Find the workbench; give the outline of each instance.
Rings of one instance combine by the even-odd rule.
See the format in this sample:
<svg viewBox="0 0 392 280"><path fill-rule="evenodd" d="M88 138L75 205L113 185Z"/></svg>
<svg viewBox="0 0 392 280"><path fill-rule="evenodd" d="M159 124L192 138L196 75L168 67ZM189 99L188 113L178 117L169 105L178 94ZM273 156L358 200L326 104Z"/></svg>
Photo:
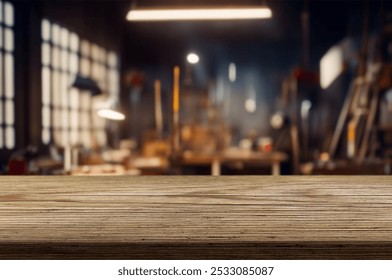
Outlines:
<svg viewBox="0 0 392 280"><path fill-rule="evenodd" d="M392 176L371 177L317 177L211 177L70 177L46 177L0 177L0 259L7 259L379 259L392 258Z"/></svg>
<svg viewBox="0 0 392 280"><path fill-rule="evenodd" d="M205 165L211 167L211 176L221 176L221 171L222 165L237 163L245 165L250 164L262 165L266 165L271 167L271 175L277 176L281 174L281 163L288 160L288 156L281 152L272 152L266 153L258 152L254 152L246 151L248 152L226 153L211 155L199 155L183 156L176 160L176 164L182 166L201 166Z"/></svg>

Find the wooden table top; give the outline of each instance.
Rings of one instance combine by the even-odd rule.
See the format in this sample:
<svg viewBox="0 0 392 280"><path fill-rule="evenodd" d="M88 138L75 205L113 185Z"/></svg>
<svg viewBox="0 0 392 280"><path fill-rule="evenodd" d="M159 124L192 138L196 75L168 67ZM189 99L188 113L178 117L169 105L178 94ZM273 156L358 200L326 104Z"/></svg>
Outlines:
<svg viewBox="0 0 392 280"><path fill-rule="evenodd" d="M93 259L212 259L254 258L258 259L325 258L392 258L392 177L383 176L377 177L259 177L106 177L0 177L0 259L28 258Z"/></svg>

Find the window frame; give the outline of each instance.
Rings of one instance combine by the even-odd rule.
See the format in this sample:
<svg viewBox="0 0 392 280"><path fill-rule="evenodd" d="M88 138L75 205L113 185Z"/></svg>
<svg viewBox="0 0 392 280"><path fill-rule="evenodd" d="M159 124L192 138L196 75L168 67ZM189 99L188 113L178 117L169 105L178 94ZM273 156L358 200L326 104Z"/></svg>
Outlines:
<svg viewBox="0 0 392 280"><path fill-rule="evenodd" d="M15 8L12 2L0 0L0 151L11 151L16 149L16 113L15 115L16 107L16 101L15 78L16 74L15 67Z"/></svg>
<svg viewBox="0 0 392 280"><path fill-rule="evenodd" d="M120 91L118 54L84 38L75 32L60 24L47 18L42 18L41 23L41 107L42 120L41 125L41 142L45 145L53 144L59 147L70 146L82 146L86 148L101 148L107 146L108 142L106 131L107 122L93 113L99 108L100 100L86 91L70 88L72 77L68 82L68 90L55 93L53 76L66 73L74 78L79 74L96 80L101 88L111 97L118 101ZM62 59L65 63L62 56L67 56L78 63L77 67L69 62L68 69L63 69ZM59 126L59 119L68 119L69 125ZM45 82L44 71L49 72L46 76L50 76L50 82ZM110 63L109 57L115 57L115 63ZM114 74L118 79L110 78L110 73ZM53 102L55 95L60 103ZM43 52L50 50L49 56ZM50 114L50 120L45 120ZM66 33L68 33L68 42L66 38ZM63 53L66 49L67 54ZM89 105L82 105L88 103Z"/></svg>

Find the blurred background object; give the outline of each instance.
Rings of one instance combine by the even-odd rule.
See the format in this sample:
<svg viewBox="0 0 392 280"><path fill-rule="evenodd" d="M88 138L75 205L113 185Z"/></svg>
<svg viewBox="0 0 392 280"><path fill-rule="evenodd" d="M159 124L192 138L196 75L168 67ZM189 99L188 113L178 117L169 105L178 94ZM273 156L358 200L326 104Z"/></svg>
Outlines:
<svg viewBox="0 0 392 280"><path fill-rule="evenodd" d="M244 0L203 0L191 2L182 0L159 1L155 0L88 0L60 1L38 0L28 1L0 0L0 174L21 175L242 175L392 174L392 5L390 1L380 1Z"/></svg>

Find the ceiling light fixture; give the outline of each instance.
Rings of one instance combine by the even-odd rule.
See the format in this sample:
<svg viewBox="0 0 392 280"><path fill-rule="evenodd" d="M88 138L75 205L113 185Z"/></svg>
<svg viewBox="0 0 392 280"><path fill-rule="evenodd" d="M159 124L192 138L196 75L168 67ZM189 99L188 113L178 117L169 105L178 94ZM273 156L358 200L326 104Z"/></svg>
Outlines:
<svg viewBox="0 0 392 280"><path fill-rule="evenodd" d="M171 9L165 8L139 8L130 10L127 16L127 20L132 21L174 21L197 20L236 20L272 18L272 12L270 8L266 6L245 6L243 7L233 7L211 8L175 8Z"/></svg>
<svg viewBox="0 0 392 280"><path fill-rule="evenodd" d="M194 53L189 53L187 56L187 61L191 64L196 64L198 63L200 59L198 55Z"/></svg>

